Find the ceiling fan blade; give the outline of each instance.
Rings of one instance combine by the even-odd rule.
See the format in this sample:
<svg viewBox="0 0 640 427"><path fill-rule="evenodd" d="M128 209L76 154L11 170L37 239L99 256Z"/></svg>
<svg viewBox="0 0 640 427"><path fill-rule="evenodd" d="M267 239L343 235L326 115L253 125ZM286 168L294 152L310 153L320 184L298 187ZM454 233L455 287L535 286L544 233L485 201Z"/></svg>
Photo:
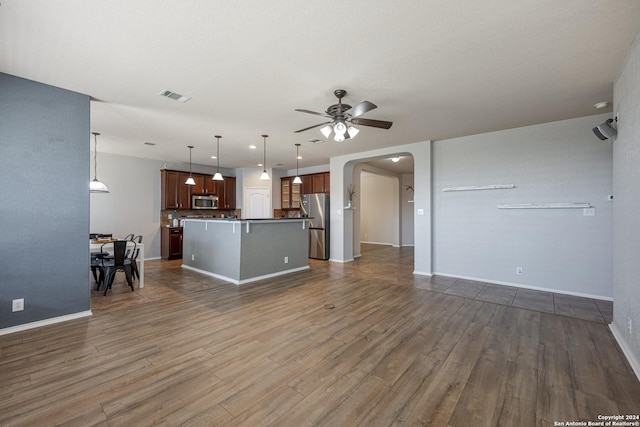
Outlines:
<svg viewBox="0 0 640 427"><path fill-rule="evenodd" d="M347 114L354 118L374 109L378 107L374 104L368 101L363 101L345 112L345 114Z"/></svg>
<svg viewBox="0 0 640 427"><path fill-rule="evenodd" d="M392 126L393 122L387 121L378 120L362 118L354 118L350 120L352 124L359 125L375 127L379 128L388 129Z"/></svg>
<svg viewBox="0 0 640 427"><path fill-rule="evenodd" d="M305 128L295 131L293 132L296 133L302 132L304 131L318 127L332 123L331 121L327 122L326 122L318 124Z"/></svg>
<svg viewBox="0 0 640 427"><path fill-rule="evenodd" d="M302 112L310 114L319 115L325 117L331 117L326 115L328 114L325 113L323 113L315 112L310 110L304 109L295 109L295 111Z"/></svg>

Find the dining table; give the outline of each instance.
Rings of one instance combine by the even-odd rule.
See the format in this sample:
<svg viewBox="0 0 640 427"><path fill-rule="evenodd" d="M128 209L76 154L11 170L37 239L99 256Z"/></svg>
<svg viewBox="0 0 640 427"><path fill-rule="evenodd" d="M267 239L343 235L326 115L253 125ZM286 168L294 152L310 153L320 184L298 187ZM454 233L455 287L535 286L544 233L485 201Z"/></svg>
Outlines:
<svg viewBox="0 0 640 427"><path fill-rule="evenodd" d="M138 270L139 274L138 287L143 289L144 285L144 243L136 243L128 241L127 248L131 247L132 250L135 243L135 248L139 250L138 263ZM113 242L103 242L94 240L90 240L89 245L90 253L104 251L109 253L113 253Z"/></svg>

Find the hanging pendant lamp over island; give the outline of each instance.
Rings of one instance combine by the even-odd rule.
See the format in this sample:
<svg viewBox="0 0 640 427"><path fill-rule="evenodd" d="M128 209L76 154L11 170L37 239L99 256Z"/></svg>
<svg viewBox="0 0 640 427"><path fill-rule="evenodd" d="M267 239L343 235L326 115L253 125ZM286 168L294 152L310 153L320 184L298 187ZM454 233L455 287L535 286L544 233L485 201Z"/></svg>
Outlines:
<svg viewBox="0 0 640 427"><path fill-rule="evenodd" d="M194 185L196 184L194 179L192 176L192 167L191 156L191 152L194 147L190 145L188 147L190 151L190 174L186 181L185 182L186 185Z"/></svg>
<svg viewBox="0 0 640 427"><path fill-rule="evenodd" d="M298 166L298 162L300 158L299 153L299 146L302 144L298 143L297 143L295 144L296 148L296 175L293 181L293 184L302 184L302 181L299 175Z"/></svg>
<svg viewBox="0 0 640 427"><path fill-rule="evenodd" d="M264 134L260 136L264 137L263 138L263 171L260 177L260 180L270 180L269 174L267 173L266 168L266 138L269 136Z"/></svg>
<svg viewBox="0 0 640 427"><path fill-rule="evenodd" d="M97 178L97 136L101 134L93 131L92 133L94 136L94 179L90 183L90 193L108 193L110 192L108 188L104 183L100 182Z"/></svg>
<svg viewBox="0 0 640 427"><path fill-rule="evenodd" d="M219 140L221 137L220 135L216 135L215 137L217 141L217 152L216 156L217 162L217 167L216 172L213 177L213 180L218 181L223 181L224 179L219 170Z"/></svg>

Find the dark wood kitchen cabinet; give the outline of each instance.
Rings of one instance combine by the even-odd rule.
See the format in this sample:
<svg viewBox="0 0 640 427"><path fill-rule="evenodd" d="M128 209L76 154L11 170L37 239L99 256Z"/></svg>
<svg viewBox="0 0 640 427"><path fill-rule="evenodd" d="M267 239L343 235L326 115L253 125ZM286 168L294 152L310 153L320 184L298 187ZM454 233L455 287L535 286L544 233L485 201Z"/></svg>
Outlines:
<svg viewBox="0 0 640 427"><path fill-rule="evenodd" d="M220 209L224 209L233 210L236 208L236 177L224 177L223 186L224 197L219 202Z"/></svg>
<svg viewBox="0 0 640 427"><path fill-rule="evenodd" d="M165 210L170 209L190 209L191 197L192 194L215 194L219 196L218 205L218 209L234 210L236 207L236 178L225 176L223 181L213 181L213 175L194 173L191 174L196 184L192 186L184 183L190 175L187 171L161 170L161 209Z"/></svg>
<svg viewBox="0 0 640 427"><path fill-rule="evenodd" d="M301 175L302 184L293 184L293 179L296 177L285 177L281 178L281 209L299 209L300 207L301 196L304 194L323 193L328 193L330 190L329 172Z"/></svg>
<svg viewBox="0 0 640 427"><path fill-rule="evenodd" d="M161 258L166 260L177 259L182 259L182 251L183 229L182 227L163 227L161 230Z"/></svg>
<svg viewBox="0 0 640 427"><path fill-rule="evenodd" d="M184 183L189 176L189 173L169 170L161 170L161 209L190 209L191 186Z"/></svg>
<svg viewBox="0 0 640 427"><path fill-rule="evenodd" d="M294 177L285 177L281 179L281 209L287 210L288 209L300 209L300 197L302 184L293 184Z"/></svg>

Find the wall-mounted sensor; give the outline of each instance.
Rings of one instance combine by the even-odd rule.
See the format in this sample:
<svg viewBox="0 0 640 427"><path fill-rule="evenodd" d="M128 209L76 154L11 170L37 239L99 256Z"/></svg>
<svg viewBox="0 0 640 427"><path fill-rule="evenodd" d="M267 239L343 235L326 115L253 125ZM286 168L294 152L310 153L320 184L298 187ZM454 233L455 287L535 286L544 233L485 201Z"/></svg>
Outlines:
<svg viewBox="0 0 640 427"><path fill-rule="evenodd" d="M607 121L593 128L592 130L597 137L601 140L606 140L612 137L617 135L617 131L614 125L614 119L608 119Z"/></svg>

